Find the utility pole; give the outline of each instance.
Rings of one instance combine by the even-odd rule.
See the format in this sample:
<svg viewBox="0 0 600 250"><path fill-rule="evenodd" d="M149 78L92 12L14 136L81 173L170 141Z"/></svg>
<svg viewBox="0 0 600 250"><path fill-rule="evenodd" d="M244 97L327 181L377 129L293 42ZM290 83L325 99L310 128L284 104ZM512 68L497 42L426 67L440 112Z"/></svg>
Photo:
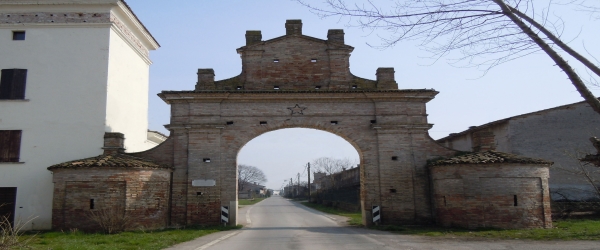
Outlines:
<svg viewBox="0 0 600 250"><path fill-rule="evenodd" d="M297 195L299 195L300 181L299 182L300 177L300 173L298 173L297 176Z"/></svg>
<svg viewBox="0 0 600 250"><path fill-rule="evenodd" d="M291 177L290 180L290 193L293 199L294 195L293 188L293 182Z"/></svg>
<svg viewBox="0 0 600 250"><path fill-rule="evenodd" d="M310 169L310 163L311 162L307 163L308 173L308 197L310 203L311 195L311 183L310 178L311 174Z"/></svg>

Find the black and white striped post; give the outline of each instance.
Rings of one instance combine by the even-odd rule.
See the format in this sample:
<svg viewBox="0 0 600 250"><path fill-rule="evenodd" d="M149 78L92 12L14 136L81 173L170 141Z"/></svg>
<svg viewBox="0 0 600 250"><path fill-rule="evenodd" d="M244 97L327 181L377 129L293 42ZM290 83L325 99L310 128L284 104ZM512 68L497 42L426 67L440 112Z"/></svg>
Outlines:
<svg viewBox="0 0 600 250"><path fill-rule="evenodd" d="M229 220L229 210L228 206L221 206L221 222L226 225L228 224Z"/></svg>
<svg viewBox="0 0 600 250"><path fill-rule="evenodd" d="M372 220L375 225L378 225L381 221L381 219L380 206L375 205L373 206L372 207Z"/></svg>

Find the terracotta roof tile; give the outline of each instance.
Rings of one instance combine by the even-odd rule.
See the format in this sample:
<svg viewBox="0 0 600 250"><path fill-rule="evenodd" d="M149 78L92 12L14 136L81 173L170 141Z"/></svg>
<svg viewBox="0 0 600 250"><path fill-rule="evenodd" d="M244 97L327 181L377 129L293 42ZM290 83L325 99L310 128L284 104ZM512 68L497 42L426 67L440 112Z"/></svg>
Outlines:
<svg viewBox="0 0 600 250"><path fill-rule="evenodd" d="M145 159L124 154L116 154L114 155L103 155L77 160L62 163L53 165L47 168L48 170L59 169L90 168L151 168L155 169L160 168L170 169L173 167L158 164L150 160Z"/></svg>
<svg viewBox="0 0 600 250"><path fill-rule="evenodd" d="M483 152L475 152L440 160L432 161L428 162L428 166L439 166L443 165L464 164L483 164L506 163L534 164L548 165L552 165L554 163L552 162L541 159L535 159L507 153L494 151L487 151Z"/></svg>

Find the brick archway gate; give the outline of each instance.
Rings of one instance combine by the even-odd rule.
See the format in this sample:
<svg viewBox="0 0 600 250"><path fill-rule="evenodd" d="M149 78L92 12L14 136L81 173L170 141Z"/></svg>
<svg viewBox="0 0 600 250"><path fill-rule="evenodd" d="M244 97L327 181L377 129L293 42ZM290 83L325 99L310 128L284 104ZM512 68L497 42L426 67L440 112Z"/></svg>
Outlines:
<svg viewBox="0 0 600 250"><path fill-rule="evenodd" d="M438 93L433 90L398 90L393 68L378 68L376 81L353 76L349 69L349 58L353 48L344 44L344 30L329 30L326 40L302 35L302 23L298 20L287 20L286 35L262 42L261 31L247 31L246 46L236 49L242 60L242 73L236 77L214 82L214 71L210 69L198 69L198 82L194 91L164 91L158 95L171 106L171 123L166 126L171 132L169 139L154 149L136 154L174 167L171 186L170 225L220 224L221 206L229 207L229 225L237 224L237 153L250 140L266 132L283 128L300 127L324 130L343 137L357 149L361 158L361 203L364 224L372 224L371 209L374 205L381 207L382 224L409 223L425 223L433 220L429 177L426 165L428 159L452 155L452 151L440 146L431 139L426 131L433 126L427 123L426 104Z"/></svg>
<svg viewBox="0 0 600 250"><path fill-rule="evenodd" d="M166 142L157 148L142 154L156 159L160 151L173 155L173 164L175 168L173 175L171 213L171 224L185 225L204 224L218 224L220 220L220 206L229 207L229 223L234 226L237 222L237 154L246 143L264 133L278 129L297 127L318 129L336 134L345 139L357 149L361 158L361 203L364 223L372 223L371 207L378 204L382 210L382 222L387 224L406 223L423 223L433 220L429 184L429 176L425 166L427 159L449 154L448 150L439 146L429 138L427 131L431 126L426 119L425 104L438 93L431 90L403 90L381 91L354 90L356 91L170 91L159 94L173 106L171 124L167 126L172 134Z"/></svg>

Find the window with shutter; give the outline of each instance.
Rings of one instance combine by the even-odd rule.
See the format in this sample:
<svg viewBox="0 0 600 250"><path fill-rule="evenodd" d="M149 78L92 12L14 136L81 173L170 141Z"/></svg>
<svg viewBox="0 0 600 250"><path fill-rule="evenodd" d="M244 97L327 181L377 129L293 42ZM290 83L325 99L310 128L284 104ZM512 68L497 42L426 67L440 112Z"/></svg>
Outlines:
<svg viewBox="0 0 600 250"><path fill-rule="evenodd" d="M20 150L21 138L22 130L0 130L0 162L19 162L20 154Z"/></svg>
<svg viewBox="0 0 600 250"><path fill-rule="evenodd" d="M25 89L26 85L27 69L2 69L0 77L0 99L25 99Z"/></svg>
<svg viewBox="0 0 600 250"><path fill-rule="evenodd" d="M5 217L6 217L11 224L12 227L14 224L14 217L16 205L16 201L17 189L16 187L0 187L0 204L3 206L0 206L0 216Z"/></svg>

